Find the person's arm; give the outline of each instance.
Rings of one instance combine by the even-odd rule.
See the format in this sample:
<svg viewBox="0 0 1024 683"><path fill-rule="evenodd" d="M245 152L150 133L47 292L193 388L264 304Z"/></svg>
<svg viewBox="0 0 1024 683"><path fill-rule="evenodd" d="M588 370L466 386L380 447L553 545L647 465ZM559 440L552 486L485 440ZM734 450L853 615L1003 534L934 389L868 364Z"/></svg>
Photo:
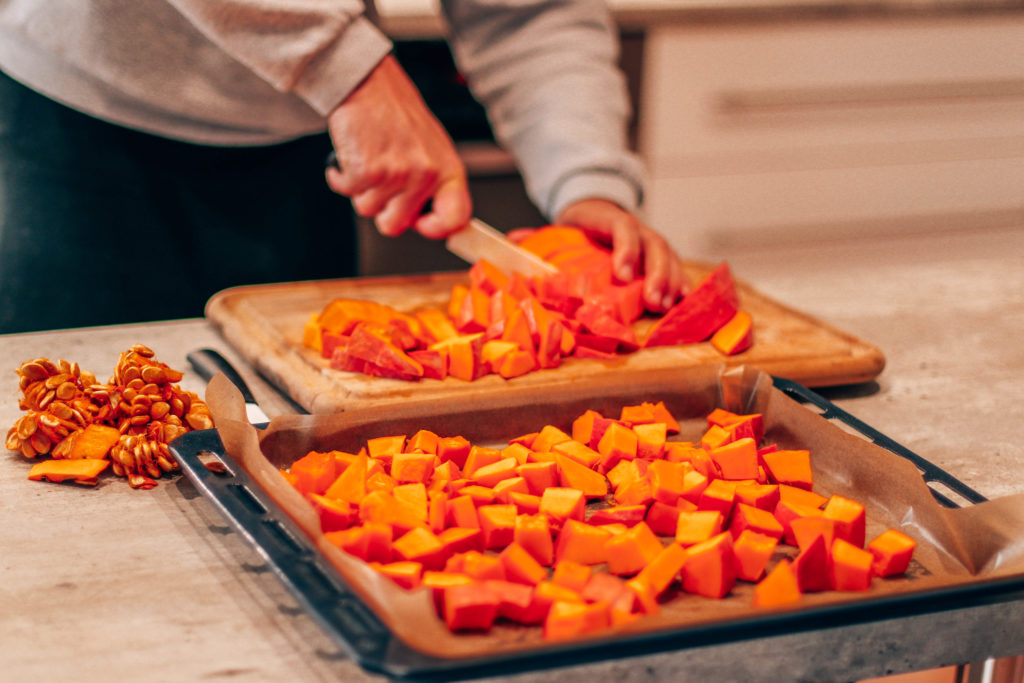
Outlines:
<svg viewBox="0 0 1024 683"><path fill-rule="evenodd" d="M312 109L325 116L358 86L392 48L392 43L365 17L362 0L166 0L214 44L281 92L291 93L305 101Z"/></svg>
<svg viewBox="0 0 1024 683"><path fill-rule="evenodd" d="M624 279L641 269L650 280L644 298L654 310L664 309L686 285L678 258L666 241L636 217L642 194L643 174L642 164L627 148L627 127L630 111L624 76L617 66L618 40L607 8L601 0L443 0L442 5L453 32L452 47L459 68L466 76L473 93L485 105L498 141L516 157L532 200L550 220L576 225L611 242L618 273Z"/></svg>
<svg viewBox="0 0 1024 683"><path fill-rule="evenodd" d="M356 212L375 219L382 234L397 235L411 225L428 237L441 237L467 224L471 210L464 169L447 134L426 107L412 83L389 54L392 44L366 17L360 0L167 0L217 46L281 91L294 94L326 118L341 170L328 170L327 183L336 191L352 198ZM419 213L428 199L434 208L424 216Z"/></svg>

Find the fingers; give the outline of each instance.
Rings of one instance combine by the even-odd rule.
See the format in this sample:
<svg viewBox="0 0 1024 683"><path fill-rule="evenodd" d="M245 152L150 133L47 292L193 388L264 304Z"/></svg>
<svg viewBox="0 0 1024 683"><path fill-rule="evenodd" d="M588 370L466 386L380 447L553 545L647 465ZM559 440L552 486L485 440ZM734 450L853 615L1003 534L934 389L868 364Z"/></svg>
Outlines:
<svg viewBox="0 0 1024 683"><path fill-rule="evenodd" d="M383 60L351 94L328 117L328 127L340 167L326 169L326 181L332 190L350 198L354 209L359 215L374 219L381 234L395 236L412 226L429 237L441 237L465 225L471 212L464 167L449 136L426 106L412 82L391 56ZM431 209L421 216L428 202L432 202Z"/></svg>
<svg viewBox="0 0 1024 683"><path fill-rule="evenodd" d="M621 282L629 282L637 277L641 256L645 247L641 241L640 231L642 226L636 218L628 213L622 211L620 216L612 222L612 260L615 277Z"/></svg>
<svg viewBox="0 0 1024 683"><path fill-rule="evenodd" d="M689 286L679 258L666 240L631 213L610 202L596 199L585 199L570 205L558 216L558 222L578 227L612 242L612 260L615 277L620 281L628 282L643 274L644 280L643 296L646 307L652 311L659 312L667 310L688 290Z"/></svg>
<svg viewBox="0 0 1024 683"><path fill-rule="evenodd" d="M650 310L657 312L667 310L684 294L688 284L680 262L666 241L660 235L643 226L643 236L644 270L645 274L643 295L645 303Z"/></svg>
<svg viewBox="0 0 1024 683"><path fill-rule="evenodd" d="M442 239L465 226L469 222L472 212L472 205L467 185L456 178L440 187L434 195L430 211L417 218L413 225L417 232L431 239Z"/></svg>

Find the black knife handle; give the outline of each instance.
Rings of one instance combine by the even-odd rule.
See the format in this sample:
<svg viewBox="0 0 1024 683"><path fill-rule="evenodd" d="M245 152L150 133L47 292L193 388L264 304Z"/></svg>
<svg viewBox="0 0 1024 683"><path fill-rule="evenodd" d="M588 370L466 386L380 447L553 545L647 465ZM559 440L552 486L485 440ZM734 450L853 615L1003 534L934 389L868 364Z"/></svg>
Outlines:
<svg viewBox="0 0 1024 683"><path fill-rule="evenodd" d="M256 404L255 399L242 377L228 360L216 350L207 348L190 351L186 357L199 376L208 381L219 372L223 373L240 391L246 403Z"/></svg>

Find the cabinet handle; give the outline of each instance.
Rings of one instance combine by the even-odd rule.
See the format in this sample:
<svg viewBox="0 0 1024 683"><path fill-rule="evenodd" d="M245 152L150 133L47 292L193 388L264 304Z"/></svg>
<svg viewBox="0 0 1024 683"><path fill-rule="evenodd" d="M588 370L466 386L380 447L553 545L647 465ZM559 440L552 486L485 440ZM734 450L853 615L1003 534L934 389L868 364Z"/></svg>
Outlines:
<svg viewBox="0 0 1024 683"><path fill-rule="evenodd" d="M858 107L905 106L928 104L949 104L966 101L1001 100L1024 98L1024 79L993 79L967 82L904 83L794 88L779 88L767 90L726 90L719 93L714 107L717 114L726 117L739 117L771 114L800 113Z"/></svg>

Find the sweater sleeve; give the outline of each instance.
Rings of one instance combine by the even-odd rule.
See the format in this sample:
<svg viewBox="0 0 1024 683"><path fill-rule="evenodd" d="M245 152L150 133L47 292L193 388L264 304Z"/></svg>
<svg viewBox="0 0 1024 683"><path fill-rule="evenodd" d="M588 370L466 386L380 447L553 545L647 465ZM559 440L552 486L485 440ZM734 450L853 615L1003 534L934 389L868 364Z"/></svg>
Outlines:
<svg viewBox="0 0 1024 683"><path fill-rule="evenodd" d="M363 3L357 0L188 0L167 0L210 40L238 62L244 65L280 91L294 93L325 117L359 84L391 49L391 43L365 16Z"/></svg>
<svg viewBox="0 0 1024 683"><path fill-rule="evenodd" d="M532 200L550 219L575 200L591 197L608 199L633 212L640 203L644 171L638 159L629 151L627 141L629 102L624 76L617 67L618 44L610 14L602 0L445 0L442 5L452 32L453 53L475 96L487 109L497 140L516 157Z"/></svg>

